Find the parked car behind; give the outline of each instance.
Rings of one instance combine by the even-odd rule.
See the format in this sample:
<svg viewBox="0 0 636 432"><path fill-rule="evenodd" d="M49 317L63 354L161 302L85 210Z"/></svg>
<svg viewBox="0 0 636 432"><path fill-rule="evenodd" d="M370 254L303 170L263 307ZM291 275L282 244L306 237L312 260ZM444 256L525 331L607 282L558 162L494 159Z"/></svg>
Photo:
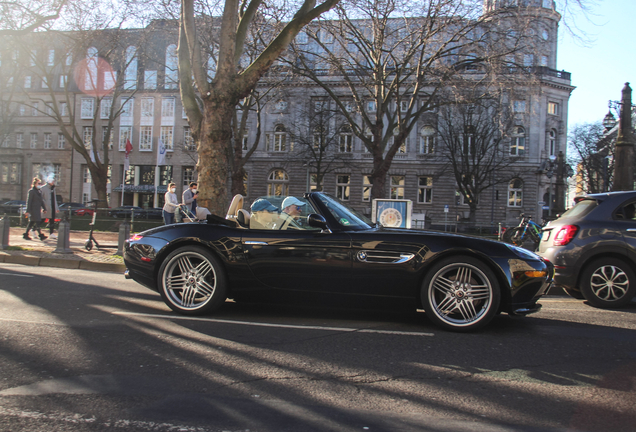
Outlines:
<svg viewBox="0 0 636 432"><path fill-rule="evenodd" d="M20 214L20 209L22 208L24 212L26 205L26 201L16 200L10 200L0 205L0 214Z"/></svg>
<svg viewBox="0 0 636 432"><path fill-rule="evenodd" d="M66 211L70 209L72 215L83 216L92 216L94 210L87 208L84 204L80 203L72 202L64 203L59 205L60 211Z"/></svg>
<svg viewBox="0 0 636 432"><path fill-rule="evenodd" d="M636 293L636 195L636 191L629 191L587 195L577 198L577 204L556 220L550 222L544 227L540 244L538 254L553 264L555 268L554 284L561 287L571 296L579 299L584 298L593 306L601 308L614 308L624 306L630 302Z"/></svg>
<svg viewBox="0 0 636 432"><path fill-rule="evenodd" d="M128 205L123 206L117 207L113 209L109 210L109 215L116 218L123 218L130 217L134 210L134 218L145 218L146 214L145 210L140 207Z"/></svg>

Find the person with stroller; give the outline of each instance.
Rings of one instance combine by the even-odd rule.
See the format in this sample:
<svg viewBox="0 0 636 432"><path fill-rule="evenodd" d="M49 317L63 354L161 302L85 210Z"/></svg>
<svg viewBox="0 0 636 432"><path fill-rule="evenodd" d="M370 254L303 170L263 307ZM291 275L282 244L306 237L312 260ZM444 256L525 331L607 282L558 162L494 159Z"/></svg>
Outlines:
<svg viewBox="0 0 636 432"><path fill-rule="evenodd" d="M179 205L178 199L176 193L176 183L170 183L164 197L163 216L164 222L166 225L175 223L175 211L178 209Z"/></svg>

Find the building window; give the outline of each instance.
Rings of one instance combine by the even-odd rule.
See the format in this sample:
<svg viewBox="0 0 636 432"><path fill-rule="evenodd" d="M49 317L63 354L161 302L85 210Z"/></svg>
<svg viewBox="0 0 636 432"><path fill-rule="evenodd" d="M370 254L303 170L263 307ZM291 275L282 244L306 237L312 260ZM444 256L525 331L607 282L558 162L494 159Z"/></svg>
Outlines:
<svg viewBox="0 0 636 432"><path fill-rule="evenodd" d="M133 120L134 98L122 98L120 104L121 102L120 121L120 125L132 126Z"/></svg>
<svg viewBox="0 0 636 432"><path fill-rule="evenodd" d="M286 131L284 125L278 124L280 125L276 125L273 136L271 134L267 134L266 139L266 146L268 151L281 152L286 151Z"/></svg>
<svg viewBox="0 0 636 432"><path fill-rule="evenodd" d="M194 140L191 134L191 129L189 126L185 126L183 130L184 130L184 146L185 150L191 151L195 151L196 149L196 144L195 146Z"/></svg>
<svg viewBox="0 0 636 432"><path fill-rule="evenodd" d="M3 163L1 166L1 179L2 183L7 184L21 184L21 163Z"/></svg>
<svg viewBox="0 0 636 432"><path fill-rule="evenodd" d="M117 72L112 70L106 70L105 72L104 70L103 81L103 89L106 90L110 90L114 89L117 79Z"/></svg>
<svg viewBox="0 0 636 432"><path fill-rule="evenodd" d="M517 178L510 181L508 188L508 207L522 207L523 203L522 198L523 181Z"/></svg>
<svg viewBox="0 0 636 432"><path fill-rule="evenodd" d="M184 188L187 188L191 182L195 181L195 167L191 166L184 166L182 170L182 176L183 178L182 183Z"/></svg>
<svg viewBox="0 0 636 432"><path fill-rule="evenodd" d="M65 89L67 85L68 80L68 76L66 75L60 75L59 81L59 85L60 89Z"/></svg>
<svg viewBox="0 0 636 432"><path fill-rule="evenodd" d="M555 156L556 154L556 147L557 133L555 129L553 129L549 131L549 155L551 156Z"/></svg>
<svg viewBox="0 0 636 432"><path fill-rule="evenodd" d="M351 126L346 125L341 127L339 135L339 148L340 152L345 153L351 153L353 150L353 138Z"/></svg>
<svg viewBox="0 0 636 432"><path fill-rule="evenodd" d="M83 183L88 184L92 183L92 177L89 169L88 166L84 165L83 168Z"/></svg>
<svg viewBox="0 0 636 432"><path fill-rule="evenodd" d="M165 121L170 122L171 125L174 121L175 113L175 98L162 98L161 114L162 118L162 123Z"/></svg>
<svg viewBox="0 0 636 432"><path fill-rule="evenodd" d="M378 111L377 110L377 106L376 101L367 101L366 106L367 112L371 112L370 113Z"/></svg>
<svg viewBox="0 0 636 432"><path fill-rule="evenodd" d="M67 116L68 114L68 104L65 102L60 102L59 107L61 116Z"/></svg>
<svg viewBox="0 0 636 432"><path fill-rule="evenodd" d="M406 137L398 149L397 153L402 154L406 154L408 151L408 137ZM399 134L399 129L397 126L393 131L393 136L391 137L391 141L390 145L392 146L394 143L396 139Z"/></svg>
<svg viewBox="0 0 636 432"><path fill-rule="evenodd" d="M268 179L268 186L267 190L269 195L274 196L284 196L288 195L289 184L289 178L285 170L274 170L269 174Z"/></svg>
<svg viewBox="0 0 636 432"><path fill-rule="evenodd" d="M63 133L58 133L58 149L64 149L65 147L65 137Z"/></svg>
<svg viewBox="0 0 636 432"><path fill-rule="evenodd" d="M336 197L343 201L348 201L350 198L350 175L336 175Z"/></svg>
<svg viewBox="0 0 636 432"><path fill-rule="evenodd" d="M514 126L512 136L511 138L510 153L511 156L523 156L525 153L525 129L520 126Z"/></svg>
<svg viewBox="0 0 636 432"><path fill-rule="evenodd" d="M540 65L544 67L547 67L548 65L548 56L543 55L542 57L541 55Z"/></svg>
<svg viewBox="0 0 636 432"><path fill-rule="evenodd" d="M152 134L153 130L152 126L140 126L140 132L139 151L152 151Z"/></svg>
<svg viewBox="0 0 636 432"><path fill-rule="evenodd" d="M534 64L534 55L532 54L524 54L523 61L524 68L525 67L532 67Z"/></svg>
<svg viewBox="0 0 636 432"><path fill-rule="evenodd" d="M36 133L31 133L30 136L30 148L34 149L37 148L38 134Z"/></svg>
<svg viewBox="0 0 636 432"><path fill-rule="evenodd" d="M44 89L48 89L48 86L47 77L43 77L41 81L41 88Z"/></svg>
<svg viewBox="0 0 636 432"><path fill-rule="evenodd" d="M94 98L81 98L81 119L92 119L94 115Z"/></svg>
<svg viewBox="0 0 636 432"><path fill-rule="evenodd" d="M98 52L97 48L93 47L89 47L87 51L86 60L86 67L84 77L84 90L95 90L98 88L97 84L98 80Z"/></svg>
<svg viewBox="0 0 636 432"><path fill-rule="evenodd" d="M155 70L148 70L144 71L144 89L149 90L153 90L157 88L157 71Z"/></svg>
<svg viewBox="0 0 636 432"><path fill-rule="evenodd" d="M362 202L369 202L371 198L371 188L372 190L371 176L365 175L363 177L362 198Z"/></svg>
<svg viewBox="0 0 636 432"><path fill-rule="evenodd" d="M405 176L390 176L390 199L404 199Z"/></svg>
<svg viewBox="0 0 636 432"><path fill-rule="evenodd" d="M177 46L174 44L170 44L166 49L165 85L165 89L173 89L173 90L178 88L178 65Z"/></svg>
<svg viewBox="0 0 636 432"><path fill-rule="evenodd" d="M34 116L38 116L39 114L39 102L32 102L31 105L31 115Z"/></svg>
<svg viewBox="0 0 636 432"><path fill-rule="evenodd" d="M526 111L526 102L522 100L515 100L513 104L513 109L515 113L525 113Z"/></svg>
<svg viewBox="0 0 636 432"><path fill-rule="evenodd" d="M119 140L118 145L119 151L126 151L126 143L130 140L132 144L132 126L121 126L119 129Z"/></svg>
<svg viewBox="0 0 636 432"><path fill-rule="evenodd" d="M428 204L432 203L432 190L433 178L429 176L418 177L418 203L423 203Z"/></svg>
<svg viewBox="0 0 636 432"><path fill-rule="evenodd" d="M104 149L104 145L107 141L108 139L108 149L111 150L113 149L114 135L114 131L107 126L103 126L102 129L102 150Z"/></svg>
<svg viewBox="0 0 636 432"><path fill-rule="evenodd" d="M51 133L44 133L44 148L47 149L51 149Z"/></svg>
<svg viewBox="0 0 636 432"><path fill-rule="evenodd" d="M86 126L84 127L83 128L83 142L86 149L90 149L92 148L93 138L93 127L91 126Z"/></svg>
<svg viewBox="0 0 636 432"><path fill-rule="evenodd" d="M32 77L30 76L26 76L24 80L24 88L26 89L30 89L32 84Z"/></svg>
<svg viewBox="0 0 636 432"><path fill-rule="evenodd" d="M131 90L136 89L137 75L137 48L133 46L129 46L126 50L126 60L124 76L124 90Z"/></svg>
<svg viewBox="0 0 636 432"><path fill-rule="evenodd" d="M161 126L160 138L166 149L166 151L173 151L174 149L174 144L173 135L174 127L172 126Z"/></svg>
<svg viewBox="0 0 636 432"><path fill-rule="evenodd" d="M149 126L153 126L154 110L154 98L141 98L141 120L140 118L141 125Z"/></svg>
<svg viewBox="0 0 636 432"><path fill-rule="evenodd" d="M559 113L559 104L554 102L548 102L548 114L553 115L558 115Z"/></svg>
<svg viewBox="0 0 636 432"><path fill-rule="evenodd" d="M8 134L7 133L2 141L2 146L3 148L7 148L9 147L10 135Z"/></svg>
<svg viewBox="0 0 636 432"><path fill-rule="evenodd" d="M16 148L23 148L24 138L24 137L23 133L16 133Z"/></svg>
<svg viewBox="0 0 636 432"><path fill-rule="evenodd" d="M433 154L434 152L435 131L433 127L429 125L422 127L420 134L420 146L419 150L420 154Z"/></svg>
<svg viewBox="0 0 636 432"><path fill-rule="evenodd" d="M110 116L112 104L112 98L103 98L100 103L100 118L103 119L108 119Z"/></svg>
<svg viewBox="0 0 636 432"><path fill-rule="evenodd" d="M47 66L52 66L54 65L55 57L55 50L53 49L49 49L48 52L47 62Z"/></svg>

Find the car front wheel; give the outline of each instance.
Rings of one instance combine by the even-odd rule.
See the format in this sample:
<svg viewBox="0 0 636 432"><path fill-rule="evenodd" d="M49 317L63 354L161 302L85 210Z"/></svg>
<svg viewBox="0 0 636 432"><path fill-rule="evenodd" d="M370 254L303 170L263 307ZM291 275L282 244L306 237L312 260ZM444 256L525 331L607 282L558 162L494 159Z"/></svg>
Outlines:
<svg viewBox="0 0 636 432"><path fill-rule="evenodd" d="M499 285L493 272L480 261L471 257L462 256L444 259L432 267L423 282L421 290L421 300L427 316L436 324L446 329L461 332L473 331L486 325L497 314L501 296Z"/></svg>
<svg viewBox="0 0 636 432"><path fill-rule="evenodd" d="M587 265L583 273L580 286L581 292L585 299L592 305L599 308L618 308L627 305L635 295L636 291L636 277L634 272L628 264L622 260L614 258L602 258L594 261Z"/></svg>
<svg viewBox="0 0 636 432"><path fill-rule="evenodd" d="M217 259L205 248L194 246L190 246L174 250L164 261L159 272L159 291L165 303L174 311L187 315L201 315L218 308L226 299L227 287L226 278L221 265Z"/></svg>

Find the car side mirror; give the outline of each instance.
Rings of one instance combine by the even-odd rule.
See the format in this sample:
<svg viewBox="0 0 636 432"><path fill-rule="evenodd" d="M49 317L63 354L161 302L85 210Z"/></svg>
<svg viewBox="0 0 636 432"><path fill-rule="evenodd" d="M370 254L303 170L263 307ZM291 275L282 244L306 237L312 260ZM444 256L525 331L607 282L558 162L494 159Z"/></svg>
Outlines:
<svg viewBox="0 0 636 432"><path fill-rule="evenodd" d="M321 215L313 213L307 216L307 222L310 227L319 228L323 230L324 231L329 231L329 230L326 219Z"/></svg>

